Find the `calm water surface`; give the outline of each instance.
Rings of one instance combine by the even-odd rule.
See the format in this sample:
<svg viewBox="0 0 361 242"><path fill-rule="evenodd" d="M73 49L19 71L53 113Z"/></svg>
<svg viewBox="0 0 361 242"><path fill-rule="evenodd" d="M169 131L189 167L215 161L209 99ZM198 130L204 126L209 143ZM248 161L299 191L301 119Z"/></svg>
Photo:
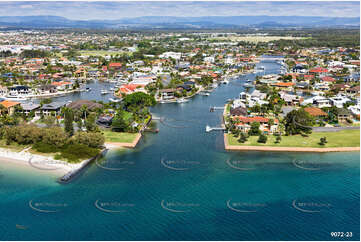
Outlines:
<svg viewBox="0 0 361 242"><path fill-rule="evenodd" d="M56 176L28 168L0 164L0 240L332 240L330 232L353 232L353 237L344 240L359 240L360 156L357 152L320 154L249 152L228 152L224 150L223 133L219 132L205 133L205 125L220 126L222 111L209 112L209 106L223 106L227 99L237 97L242 88L241 82L255 75L250 74L219 87L209 96L198 96L183 104L160 104L150 110L155 116L164 118L164 122L157 121L158 134L145 134L135 150L112 151L102 160L92 165L78 178L70 184L62 185L56 183ZM100 95L101 84L94 83L93 91L57 99L64 100L84 98L108 100ZM272 61L265 61L260 64L266 67L266 73L278 73L279 65Z"/></svg>

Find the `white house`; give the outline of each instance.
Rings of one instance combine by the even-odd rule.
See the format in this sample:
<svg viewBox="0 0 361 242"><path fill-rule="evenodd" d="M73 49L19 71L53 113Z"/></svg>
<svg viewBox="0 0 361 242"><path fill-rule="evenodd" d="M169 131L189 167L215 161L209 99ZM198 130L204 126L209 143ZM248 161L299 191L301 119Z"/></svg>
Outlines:
<svg viewBox="0 0 361 242"><path fill-rule="evenodd" d="M330 99L332 102L333 106L336 106L338 108L343 108L343 105L346 104L346 103L352 101L349 98L339 95L331 98Z"/></svg>
<svg viewBox="0 0 361 242"><path fill-rule="evenodd" d="M161 58L172 58L177 60L181 59L182 53L176 52L166 52L158 56Z"/></svg>

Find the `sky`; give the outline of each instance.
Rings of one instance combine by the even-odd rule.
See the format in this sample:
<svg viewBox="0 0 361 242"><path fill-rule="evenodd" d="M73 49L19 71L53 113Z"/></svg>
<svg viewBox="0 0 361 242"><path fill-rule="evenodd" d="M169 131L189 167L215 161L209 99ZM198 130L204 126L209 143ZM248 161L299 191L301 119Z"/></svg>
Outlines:
<svg viewBox="0 0 361 242"><path fill-rule="evenodd" d="M64 2L58 1L47 1L39 2L25 1L19 2L0 2L0 16L18 16L41 15L51 15L60 16L75 20L85 20L104 19L111 20L123 18L128 18L144 16L190 16L194 17L199 16L255 16L259 15L278 16L316 16L339 17L360 17L360 1L348 2L341 1L337 2L315 1L300 2L272 1L239 2L195 1L178 2L172 1L153 2L147 1L132 1L134 2L124 1L117 2L105 1L101 2L69 1Z"/></svg>

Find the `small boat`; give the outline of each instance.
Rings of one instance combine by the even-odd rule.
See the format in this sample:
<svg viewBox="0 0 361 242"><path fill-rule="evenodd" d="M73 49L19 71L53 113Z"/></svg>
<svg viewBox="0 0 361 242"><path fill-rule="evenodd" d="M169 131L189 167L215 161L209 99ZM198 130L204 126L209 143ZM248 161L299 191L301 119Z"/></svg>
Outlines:
<svg viewBox="0 0 361 242"><path fill-rule="evenodd" d="M110 93L106 90L101 90L101 94L104 95Z"/></svg>
<svg viewBox="0 0 361 242"><path fill-rule="evenodd" d="M109 98L109 101L112 102L117 103L123 101L120 99Z"/></svg>
<svg viewBox="0 0 361 242"><path fill-rule="evenodd" d="M177 98L177 103L184 103L190 101L188 99L180 98L178 100Z"/></svg>
<svg viewBox="0 0 361 242"><path fill-rule="evenodd" d="M251 88L255 86L249 83L246 83L242 85L245 87Z"/></svg>
<svg viewBox="0 0 361 242"><path fill-rule="evenodd" d="M217 83L213 83L212 86L213 88L217 88L218 86L218 84Z"/></svg>
<svg viewBox="0 0 361 242"><path fill-rule="evenodd" d="M205 96L209 96L211 94L208 92L201 92L198 94Z"/></svg>
<svg viewBox="0 0 361 242"><path fill-rule="evenodd" d="M27 229L27 227L22 225L16 224L16 228L18 229L25 230Z"/></svg>
<svg viewBox="0 0 361 242"><path fill-rule="evenodd" d="M85 89L86 92L90 92L91 90L91 88L87 87Z"/></svg>
<svg viewBox="0 0 361 242"><path fill-rule="evenodd" d="M28 99L27 97L21 96L5 96L7 97L3 97L7 100L22 101L24 101Z"/></svg>

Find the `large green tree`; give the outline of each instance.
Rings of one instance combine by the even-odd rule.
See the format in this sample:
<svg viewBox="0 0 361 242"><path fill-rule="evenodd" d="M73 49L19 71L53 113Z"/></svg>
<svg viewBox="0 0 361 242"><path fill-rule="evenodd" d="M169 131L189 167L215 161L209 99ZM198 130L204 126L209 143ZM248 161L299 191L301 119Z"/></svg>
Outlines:
<svg viewBox="0 0 361 242"><path fill-rule="evenodd" d="M306 111L302 108L298 110L294 110L287 114L284 120L285 125L285 129L286 135L306 134L310 134L312 131L313 119L311 115L306 112Z"/></svg>
<svg viewBox="0 0 361 242"><path fill-rule="evenodd" d="M119 110L114 117L112 121L112 130L118 132L127 131L131 123L131 113L127 112L123 110Z"/></svg>
<svg viewBox="0 0 361 242"><path fill-rule="evenodd" d="M72 110L72 109L66 107L63 111L64 113L64 126L66 133L70 136L72 136L74 133L73 120L74 122L74 114Z"/></svg>
<svg viewBox="0 0 361 242"><path fill-rule="evenodd" d="M125 97L123 100L123 104L126 111L129 111L134 113L138 113L138 112L146 107L153 106L156 104L155 98L152 96L142 92L136 92L126 96Z"/></svg>

